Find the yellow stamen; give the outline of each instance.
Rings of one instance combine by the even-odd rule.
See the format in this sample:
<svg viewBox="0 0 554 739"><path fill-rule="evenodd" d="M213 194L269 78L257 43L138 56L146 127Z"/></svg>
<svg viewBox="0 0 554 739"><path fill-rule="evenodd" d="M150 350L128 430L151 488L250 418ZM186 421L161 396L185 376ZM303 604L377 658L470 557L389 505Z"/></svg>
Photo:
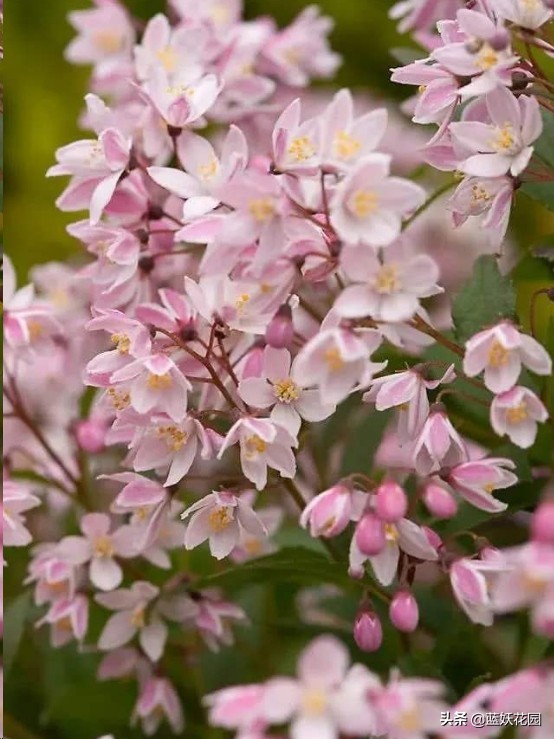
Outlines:
<svg viewBox="0 0 554 739"><path fill-rule="evenodd" d="M508 363L510 355L510 351L503 346L496 338L491 345L488 354L488 363L491 367L496 368L506 365Z"/></svg>
<svg viewBox="0 0 554 739"><path fill-rule="evenodd" d="M112 54L121 50L123 43L123 38L121 34L112 30L102 30L97 32L92 35L93 43L102 51L107 54Z"/></svg>
<svg viewBox="0 0 554 739"><path fill-rule="evenodd" d="M392 542L396 542L399 538L397 529L395 525L389 523L384 525L385 533L385 537L387 541Z"/></svg>
<svg viewBox="0 0 554 739"><path fill-rule="evenodd" d="M305 691L302 697L302 703L303 711L308 714L314 716L320 715L325 712L327 705L327 697L325 693L317 688L313 688Z"/></svg>
<svg viewBox="0 0 554 739"><path fill-rule="evenodd" d="M491 198L490 193L481 185L474 184L471 188L471 197L473 202L488 202Z"/></svg>
<svg viewBox="0 0 554 739"><path fill-rule="evenodd" d="M267 444L262 438L257 435L252 435L245 440L244 444L247 457L251 458L257 455L265 452L267 448Z"/></svg>
<svg viewBox="0 0 554 739"><path fill-rule="evenodd" d="M218 533L226 529L233 520L233 517L228 507L219 506L211 510L208 516L208 524L210 528L214 533Z"/></svg>
<svg viewBox="0 0 554 739"><path fill-rule="evenodd" d="M93 549L96 556L101 557L112 557L114 553L114 548L111 539L107 536L100 536L94 541L93 545Z"/></svg>
<svg viewBox="0 0 554 739"><path fill-rule="evenodd" d="M149 373L147 383L148 388L155 390L164 390L168 388L172 385L172 379L170 374L167 372L160 375L152 373Z"/></svg>
<svg viewBox="0 0 554 739"><path fill-rule="evenodd" d="M170 73L174 71L177 64L177 55L176 50L169 46L166 47L156 52L156 56L163 66L168 73Z"/></svg>
<svg viewBox="0 0 554 739"><path fill-rule="evenodd" d="M184 446L188 438L188 434L174 425L168 425L166 426L159 426L156 430L157 436L164 439L171 450L177 452Z"/></svg>
<svg viewBox="0 0 554 739"><path fill-rule="evenodd" d="M506 410L506 419L509 424L518 424L524 421L528 418L528 414L526 405L525 401L515 406Z"/></svg>
<svg viewBox="0 0 554 739"><path fill-rule="evenodd" d="M361 141L355 138L346 131L339 131L335 137L333 145L334 152L337 157L343 160L348 160L355 156L361 150Z"/></svg>
<svg viewBox="0 0 554 739"><path fill-rule="evenodd" d="M381 267L374 281L374 286L376 291L381 294L390 294L399 290L401 286L401 283L398 276L398 269L396 264L390 263L391 264L386 264Z"/></svg>
<svg viewBox="0 0 554 739"><path fill-rule="evenodd" d="M111 341L116 347L118 351L122 354L128 354L130 349L131 341L129 337L125 334L120 334L116 333L111 335Z"/></svg>
<svg viewBox="0 0 554 739"><path fill-rule="evenodd" d="M111 386L107 391L107 395L108 395L113 406L116 410L121 411L128 407L130 403L130 396L128 392L123 391L119 391Z"/></svg>
<svg viewBox="0 0 554 739"><path fill-rule="evenodd" d="M377 192L369 190L358 190L353 196L350 201L350 206L354 214L359 218L364 218L378 210L379 205Z"/></svg>
<svg viewBox="0 0 554 739"><path fill-rule="evenodd" d="M510 123L506 123L501 127L496 127L495 132L495 138L492 140L491 145L496 151L505 153L510 152L513 148L515 143L515 139L512 125Z"/></svg>
<svg viewBox="0 0 554 739"><path fill-rule="evenodd" d="M131 624L137 629L142 629L145 625L145 610L143 606L138 606L131 612Z"/></svg>
<svg viewBox="0 0 554 739"><path fill-rule="evenodd" d="M249 211L254 220L261 222L265 222L271 220L275 214L275 207L272 199L268 197L262 197L264 198L253 199L249 205Z"/></svg>
<svg viewBox="0 0 554 739"><path fill-rule="evenodd" d="M308 136L304 136L302 137L294 137L291 141L287 150L288 153L293 160L297 162L303 161L315 155L316 150Z"/></svg>
<svg viewBox="0 0 554 739"><path fill-rule="evenodd" d="M413 732L417 731L421 729L421 719L417 707L413 707L401 712L401 713L396 724L397 728L401 729L402 731Z"/></svg>
<svg viewBox="0 0 554 739"><path fill-rule="evenodd" d="M333 347L326 349L323 355L323 358L328 367L332 371L337 371L341 369L344 365L344 361L342 357L338 348Z"/></svg>
<svg viewBox="0 0 554 739"><path fill-rule="evenodd" d="M280 401L288 404L298 399L300 392L296 383L290 378L278 380L273 386L273 391L275 395Z"/></svg>
<svg viewBox="0 0 554 739"><path fill-rule="evenodd" d="M478 68L484 71L488 70L495 66L499 60L499 55L488 43L484 43L480 49L476 56L476 64Z"/></svg>
<svg viewBox="0 0 554 739"><path fill-rule="evenodd" d="M218 168L218 160L214 157L207 163L199 166L197 169L198 176L204 181L212 179L216 175Z"/></svg>

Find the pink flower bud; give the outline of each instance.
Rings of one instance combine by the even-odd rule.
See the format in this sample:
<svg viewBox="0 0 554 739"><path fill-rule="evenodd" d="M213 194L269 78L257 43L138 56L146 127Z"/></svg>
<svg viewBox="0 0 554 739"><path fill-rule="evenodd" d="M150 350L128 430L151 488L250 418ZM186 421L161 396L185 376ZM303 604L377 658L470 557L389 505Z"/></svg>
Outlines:
<svg viewBox="0 0 554 739"><path fill-rule="evenodd" d="M356 526L355 535L355 540L360 552L368 556L377 555L383 550L386 544L385 529L383 522L373 513L369 512L364 514Z"/></svg>
<svg viewBox="0 0 554 739"><path fill-rule="evenodd" d="M377 651L380 647L382 642L383 636L381 623L376 613L368 611L360 611L357 616L354 623L353 634L356 643L360 649L366 652L372 652Z"/></svg>
<svg viewBox="0 0 554 739"><path fill-rule="evenodd" d="M78 443L81 449L89 453L98 453L104 448L105 444L106 426L102 421L92 419L83 420L78 422L75 429L75 435Z"/></svg>
<svg viewBox="0 0 554 739"><path fill-rule="evenodd" d="M545 500L538 506L531 519L531 532L533 540L544 543L554 544L554 500Z"/></svg>
<svg viewBox="0 0 554 739"><path fill-rule="evenodd" d="M488 44L496 51L501 51L505 49L508 45L510 41L510 35L505 28L498 28L494 34L487 39Z"/></svg>
<svg viewBox="0 0 554 739"><path fill-rule="evenodd" d="M386 481L379 486L376 491L375 504L375 510L379 518L383 521L388 523L392 523L396 522L405 516L408 506L408 500L405 492L402 487L393 481Z"/></svg>
<svg viewBox="0 0 554 739"><path fill-rule="evenodd" d="M427 526L423 526L422 528L431 546L437 551L441 548L443 543L441 538L434 530Z"/></svg>
<svg viewBox="0 0 554 739"><path fill-rule="evenodd" d="M246 379L252 377L261 377L263 369L264 347L259 345L255 344L248 354L243 368L242 379Z"/></svg>
<svg viewBox="0 0 554 739"><path fill-rule="evenodd" d="M419 612L417 602L411 592L401 590L395 594L390 604L389 611L389 616L392 623L399 631L406 632L412 632L417 628L419 617Z"/></svg>
<svg viewBox="0 0 554 739"><path fill-rule="evenodd" d="M458 509L458 505L455 499L447 489L433 482L426 485L423 495L423 500L427 508L432 515L441 519L449 519L456 515Z"/></svg>
<svg viewBox="0 0 554 739"><path fill-rule="evenodd" d="M311 536L316 537L321 536L327 538L336 536L343 532L351 520L352 508L352 490L344 484L339 484L321 493L311 500L305 508L300 518L300 524L305 528L309 525Z"/></svg>
<svg viewBox="0 0 554 739"><path fill-rule="evenodd" d="M266 328L265 337L266 343L270 346L277 349L287 348L292 344L294 333L294 327L292 319L292 311L289 305L285 303L279 307L277 312Z"/></svg>
<svg viewBox="0 0 554 739"><path fill-rule="evenodd" d="M543 0L544 5L549 9L552 10L554 10L554 0Z"/></svg>

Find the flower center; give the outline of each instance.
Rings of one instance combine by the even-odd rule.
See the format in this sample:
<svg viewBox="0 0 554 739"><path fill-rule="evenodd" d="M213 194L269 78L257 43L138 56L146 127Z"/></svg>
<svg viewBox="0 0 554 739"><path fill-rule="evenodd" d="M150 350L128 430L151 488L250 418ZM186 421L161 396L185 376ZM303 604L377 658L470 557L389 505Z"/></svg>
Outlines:
<svg viewBox="0 0 554 739"><path fill-rule="evenodd" d="M212 179L216 175L218 168L218 160L214 157L207 163L199 166L197 169L198 176L204 181Z"/></svg>
<svg viewBox="0 0 554 739"><path fill-rule="evenodd" d="M339 131L336 135L333 144L335 155L342 160L346 160L355 156L361 150L361 142L345 131Z"/></svg>
<svg viewBox="0 0 554 739"><path fill-rule="evenodd" d="M31 319L27 321L27 329L28 327L30 341L32 342L36 340L42 336L44 332L44 329L41 323L35 320Z"/></svg>
<svg viewBox="0 0 554 739"><path fill-rule="evenodd" d="M167 372L159 375L153 373L149 373L147 381L147 385L149 389L158 390L164 390L168 388L172 385L172 379L170 374L171 373Z"/></svg>
<svg viewBox="0 0 554 739"><path fill-rule="evenodd" d="M401 283L398 277L398 267L394 264L386 264L381 267L374 281L374 286L376 291L381 294L390 294L399 290L401 286Z"/></svg>
<svg viewBox="0 0 554 739"><path fill-rule="evenodd" d="M222 506L218 506L211 510L208 516L208 524L210 528L214 533L218 533L226 529L233 520L233 516L228 507Z"/></svg>
<svg viewBox="0 0 554 739"><path fill-rule="evenodd" d="M73 628L71 620L69 616L65 616L57 621L56 624L59 629L66 632L72 632Z"/></svg>
<svg viewBox="0 0 554 739"><path fill-rule="evenodd" d="M243 312L246 306L251 299L249 294L243 293L238 296L235 301L235 308L239 313Z"/></svg>
<svg viewBox="0 0 554 739"><path fill-rule="evenodd" d="M421 719L417 707L413 707L401 712L399 719L397 723L397 727L404 731L413 732L418 731L421 727Z"/></svg>
<svg viewBox="0 0 554 739"><path fill-rule="evenodd" d="M288 148L288 153L293 160L297 162L303 161L312 157L313 157L316 152L315 148L309 137L305 136L300 137L294 137L291 141Z"/></svg>
<svg viewBox="0 0 554 739"><path fill-rule="evenodd" d="M186 442L188 437L188 433L180 429L174 425L169 425L165 426L159 426L156 430L157 436L165 440L168 446L171 450L176 452L180 450Z"/></svg>
<svg viewBox="0 0 554 739"><path fill-rule="evenodd" d="M132 612L130 617L131 623L136 629L142 629L145 625L145 610L144 606L137 606Z"/></svg>
<svg viewBox="0 0 554 739"><path fill-rule="evenodd" d="M125 334L121 334L115 333L111 335L111 341L116 347L118 351L122 354L128 354L130 349L131 339Z"/></svg>
<svg viewBox="0 0 554 739"><path fill-rule="evenodd" d="M513 128L510 123L506 123L501 127L496 127L495 132L495 137L491 145L496 151L504 153L512 153L515 148L515 138Z"/></svg>
<svg viewBox="0 0 554 739"><path fill-rule="evenodd" d="M100 50L108 54L112 54L117 52L122 48L123 40L121 34L112 30L101 30L93 34L93 42Z"/></svg>
<svg viewBox="0 0 554 739"><path fill-rule="evenodd" d="M263 548L262 541L259 539L251 537L245 540L242 545L244 549L248 554L253 556L257 555L261 553Z"/></svg>
<svg viewBox="0 0 554 739"><path fill-rule="evenodd" d="M175 50L170 46L166 46L166 47L156 52L156 56L163 66L168 73L174 72L177 62L177 54Z"/></svg>
<svg viewBox="0 0 554 739"><path fill-rule="evenodd" d="M497 53L488 43L484 43L480 49L476 56L476 66L483 71L491 69L498 63L499 57Z"/></svg>
<svg viewBox="0 0 554 739"><path fill-rule="evenodd" d="M390 542L396 542L398 539L398 532L396 526L389 523L384 526L386 540Z"/></svg>
<svg viewBox="0 0 554 739"><path fill-rule="evenodd" d="M249 205L249 211L252 217L257 221L261 223L271 220L275 214L275 207L272 199L268 197L253 199Z"/></svg>
<svg viewBox="0 0 554 739"><path fill-rule="evenodd" d="M335 347L327 348L323 354L323 358L329 369L332 372L340 370L344 365L344 361L340 353L339 349Z"/></svg>
<svg viewBox="0 0 554 739"><path fill-rule="evenodd" d="M505 348L498 340L494 340L489 350L488 357L488 362L491 367L497 368L505 365L508 363L510 355L510 351Z"/></svg>
<svg viewBox="0 0 554 739"><path fill-rule="evenodd" d="M471 188L471 197L473 202L488 202L491 198L490 193L481 185L474 184Z"/></svg>
<svg viewBox="0 0 554 739"><path fill-rule="evenodd" d="M355 192L350 201L350 207L355 216L359 218L364 218L378 210L379 205L377 193L371 190L359 190Z"/></svg>
<svg viewBox="0 0 554 739"><path fill-rule="evenodd" d="M309 689L304 692L302 698L302 705L304 712L310 715L315 716L323 714L325 712L327 705L327 695L321 690L315 688L313 689Z"/></svg>
<svg viewBox="0 0 554 739"><path fill-rule="evenodd" d="M97 557L112 557L114 553L113 545L111 539L107 536L104 535L97 538L94 542L93 546L94 552Z"/></svg>
<svg viewBox="0 0 554 739"><path fill-rule="evenodd" d="M248 457L252 457L258 454L264 453L267 448L267 444L262 438L257 435L252 435L245 440L245 446L246 452Z"/></svg>
<svg viewBox="0 0 554 739"><path fill-rule="evenodd" d="M528 418L528 414L526 404L525 402L521 402L521 403L513 407L506 410L506 419L509 424L518 424L524 421Z"/></svg>
<svg viewBox="0 0 554 739"><path fill-rule="evenodd" d="M297 384L290 378L277 380L273 386L273 391L275 395L280 401L288 404L298 399L300 393Z"/></svg>
<svg viewBox="0 0 554 739"><path fill-rule="evenodd" d="M107 391L107 395L108 395L113 406L116 410L121 411L128 407L130 403L130 396L128 392L123 391L119 391L115 388L111 387Z"/></svg>

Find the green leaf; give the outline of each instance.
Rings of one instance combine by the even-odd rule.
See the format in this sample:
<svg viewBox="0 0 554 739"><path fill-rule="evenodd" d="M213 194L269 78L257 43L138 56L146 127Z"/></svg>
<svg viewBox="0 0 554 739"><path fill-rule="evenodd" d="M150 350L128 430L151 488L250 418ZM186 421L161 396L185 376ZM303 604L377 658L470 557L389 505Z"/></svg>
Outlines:
<svg viewBox="0 0 554 739"><path fill-rule="evenodd" d="M3 646L3 664L5 673L8 673L16 656L24 631L27 618L32 605L30 592L26 591L10 603L5 611L4 623Z"/></svg>
<svg viewBox="0 0 554 739"><path fill-rule="evenodd" d="M502 318L513 318L515 314L516 298L512 283L510 279L501 275L494 257L489 254L478 258L475 263L472 278L465 285L454 300L452 313L458 339L464 341L486 326L493 324Z"/></svg>
<svg viewBox="0 0 554 739"><path fill-rule="evenodd" d="M348 576L347 571L347 563L336 563L330 560L326 555L301 547L291 547L283 549L278 552L243 563L239 565L205 577L198 583L198 587L208 587L214 585L234 588L255 583L262 583L279 581L307 583L329 583L349 588L361 587L359 583Z"/></svg>
<svg viewBox="0 0 554 739"><path fill-rule="evenodd" d="M536 201L537 201L549 209L554 211L554 182L525 182L520 189L524 194Z"/></svg>
<svg viewBox="0 0 554 739"><path fill-rule="evenodd" d="M547 165L554 169L554 113L542 108L541 112L543 124L543 130L541 135L538 140L534 143L534 155L541 159Z"/></svg>

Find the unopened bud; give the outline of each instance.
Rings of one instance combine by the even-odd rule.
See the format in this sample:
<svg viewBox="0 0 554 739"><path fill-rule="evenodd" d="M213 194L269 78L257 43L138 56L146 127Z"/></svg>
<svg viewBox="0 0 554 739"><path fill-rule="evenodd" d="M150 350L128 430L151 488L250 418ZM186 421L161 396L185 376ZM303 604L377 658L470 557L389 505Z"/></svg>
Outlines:
<svg viewBox="0 0 554 739"><path fill-rule="evenodd" d="M292 312L291 308L288 304L284 303L279 308L277 312L268 325L266 329L265 336L266 343L270 346L277 349L287 348L291 345L294 335L294 327L292 319Z"/></svg>
<svg viewBox="0 0 554 739"><path fill-rule="evenodd" d="M389 616L392 624L400 631L408 633L414 631L417 627L419 619L419 610L416 600L410 591L401 590L395 594L390 604L389 611Z"/></svg>
<svg viewBox="0 0 554 739"><path fill-rule="evenodd" d="M533 515L531 521L531 534L534 541L551 544L554 545L554 500L545 500L538 506Z"/></svg>
<svg viewBox="0 0 554 739"><path fill-rule="evenodd" d="M384 523L373 513L369 512L364 514L358 523L355 530L355 541L360 551L367 556L371 556L379 554L384 548L386 544L386 540Z"/></svg>
<svg viewBox="0 0 554 739"><path fill-rule="evenodd" d="M443 487L432 482L426 485L423 495L423 501L431 514L437 518L444 519L449 519L456 515L458 508L457 502L452 494Z"/></svg>
<svg viewBox="0 0 554 739"><path fill-rule="evenodd" d="M490 47L496 51L502 51L509 45L510 41L510 35L508 31L504 28L499 28L487 41Z"/></svg>
<svg viewBox="0 0 554 739"><path fill-rule="evenodd" d="M554 10L554 0L543 0L543 4L549 9Z"/></svg>
<svg viewBox="0 0 554 739"><path fill-rule="evenodd" d="M88 419L77 422L75 429L75 436L80 448L89 453L98 453L104 448L105 444L106 428L105 424L98 420Z"/></svg>
<svg viewBox="0 0 554 739"><path fill-rule="evenodd" d="M407 511L408 505L408 500L405 492L402 487L393 481L386 481L379 486L376 491L375 502L375 510L379 518L386 523L393 523L398 521L404 517Z"/></svg>
<svg viewBox="0 0 554 739"><path fill-rule="evenodd" d="M151 256L147 255L140 258L138 262L138 267L143 273L148 274L154 270L155 264L155 259Z"/></svg>
<svg viewBox="0 0 554 739"><path fill-rule="evenodd" d="M362 650L366 652L373 652L378 650L382 644L383 636L381 623L376 613L371 611L363 611L359 612L355 620L353 630L353 635L357 645Z"/></svg>

